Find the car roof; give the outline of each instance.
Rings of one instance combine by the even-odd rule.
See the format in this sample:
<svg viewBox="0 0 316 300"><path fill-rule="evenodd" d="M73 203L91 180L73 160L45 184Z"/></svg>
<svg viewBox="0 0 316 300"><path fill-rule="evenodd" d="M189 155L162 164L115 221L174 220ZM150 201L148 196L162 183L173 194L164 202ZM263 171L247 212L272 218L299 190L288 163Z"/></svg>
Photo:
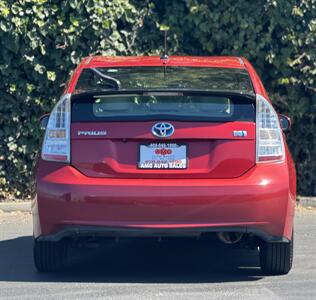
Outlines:
<svg viewBox="0 0 316 300"><path fill-rule="evenodd" d="M86 68L109 67L121 67L144 66L161 66L165 65L170 66L202 67L232 68L245 69L245 65L243 60L241 57L227 56L207 56L203 57L191 56L171 56L166 59L162 59L158 56L89 56L84 59L79 66L79 68Z"/></svg>

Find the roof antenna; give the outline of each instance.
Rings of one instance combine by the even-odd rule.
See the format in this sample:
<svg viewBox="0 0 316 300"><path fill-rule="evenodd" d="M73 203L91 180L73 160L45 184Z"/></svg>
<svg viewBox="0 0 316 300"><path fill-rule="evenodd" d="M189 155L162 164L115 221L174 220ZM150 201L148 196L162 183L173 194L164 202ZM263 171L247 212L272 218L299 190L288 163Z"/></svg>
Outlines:
<svg viewBox="0 0 316 300"><path fill-rule="evenodd" d="M169 27L165 26L160 30L164 31L164 51L160 58L162 60L167 60L169 58L167 52L167 34L168 28Z"/></svg>
<svg viewBox="0 0 316 300"><path fill-rule="evenodd" d="M166 79L166 66L169 56L168 58L167 49L167 32L169 29L169 27L167 26L163 26L160 28L163 32L164 30L164 51L160 58L162 60L163 60L164 79L164 82Z"/></svg>

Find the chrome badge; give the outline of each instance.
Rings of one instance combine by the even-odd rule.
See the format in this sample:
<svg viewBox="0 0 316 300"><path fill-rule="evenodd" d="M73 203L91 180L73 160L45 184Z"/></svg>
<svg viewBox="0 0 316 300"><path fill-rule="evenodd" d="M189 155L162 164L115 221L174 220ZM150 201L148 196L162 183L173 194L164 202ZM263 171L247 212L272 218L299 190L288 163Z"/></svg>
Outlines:
<svg viewBox="0 0 316 300"><path fill-rule="evenodd" d="M234 130L233 132L233 136L236 137L247 137L247 131L245 130Z"/></svg>
<svg viewBox="0 0 316 300"><path fill-rule="evenodd" d="M158 137L163 138L169 137L173 134L175 130L173 125L169 123L165 122L159 122L161 123L156 123L152 128L152 134Z"/></svg>
<svg viewBox="0 0 316 300"><path fill-rule="evenodd" d="M84 131L80 131L80 129L77 133L78 136L106 136L107 134L108 133L104 130L100 130Z"/></svg>

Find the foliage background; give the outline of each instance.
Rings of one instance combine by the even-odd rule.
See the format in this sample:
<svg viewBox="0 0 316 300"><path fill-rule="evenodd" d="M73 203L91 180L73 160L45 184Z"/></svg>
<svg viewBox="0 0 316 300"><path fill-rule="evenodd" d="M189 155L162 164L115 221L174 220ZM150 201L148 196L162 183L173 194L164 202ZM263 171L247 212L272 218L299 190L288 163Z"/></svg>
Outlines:
<svg viewBox="0 0 316 300"><path fill-rule="evenodd" d="M232 55L245 56L255 66L279 112L287 114L293 119L293 129L288 135L288 142L296 163L298 176L298 192L303 195L316 195L316 161L315 157L316 131L316 0L259 0L255 1L233 0L142 0L67 0L63 1L31 0L0 0L0 200L8 197L23 198L30 197L32 182L33 162L40 144L41 134L38 119L44 112L50 111L61 93L60 85L66 81L70 73L82 58L90 54L117 55L136 55L161 53L163 42L162 28L170 27L168 42L169 53L193 55Z"/></svg>

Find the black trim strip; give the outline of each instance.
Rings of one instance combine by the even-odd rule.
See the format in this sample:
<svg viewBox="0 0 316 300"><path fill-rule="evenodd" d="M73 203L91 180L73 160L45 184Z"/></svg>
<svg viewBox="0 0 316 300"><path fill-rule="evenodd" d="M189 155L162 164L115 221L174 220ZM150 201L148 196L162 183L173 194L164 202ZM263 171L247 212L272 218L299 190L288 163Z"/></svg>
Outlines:
<svg viewBox="0 0 316 300"><path fill-rule="evenodd" d="M92 226L70 226L50 235L42 235L36 239L40 241L59 241L65 238L92 237L162 237L171 236L176 237L195 236L199 236L203 233L212 232L240 232L256 236L267 242L289 242L289 240L282 236L272 236L263 231L253 228L239 226L221 227L210 227L188 228L157 229L137 228L110 227Z"/></svg>

